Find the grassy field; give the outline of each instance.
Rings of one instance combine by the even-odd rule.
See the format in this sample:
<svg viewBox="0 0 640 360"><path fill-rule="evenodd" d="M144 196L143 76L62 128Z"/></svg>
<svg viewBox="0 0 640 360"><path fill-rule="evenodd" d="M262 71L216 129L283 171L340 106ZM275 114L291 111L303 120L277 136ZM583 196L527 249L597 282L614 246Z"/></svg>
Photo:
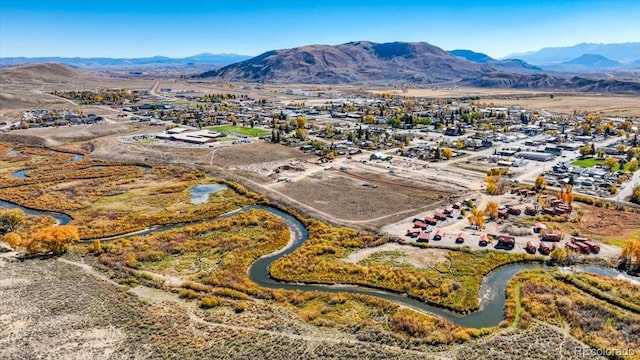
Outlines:
<svg viewBox="0 0 640 360"><path fill-rule="evenodd" d="M594 167L596 165L605 163L603 159L592 158L588 158L586 159L580 159L575 161L571 163L571 165L583 167L588 168Z"/></svg>
<svg viewBox="0 0 640 360"><path fill-rule="evenodd" d="M589 168L593 167L597 165L604 164L604 159L592 158L587 158L585 159L580 159L575 161L571 163L571 165ZM618 164L612 169L615 171L619 171L620 169L620 165ZM623 169L628 172L628 164L625 164Z"/></svg>
<svg viewBox="0 0 640 360"><path fill-rule="evenodd" d="M262 129L247 127L227 125L223 125L221 126L216 126L208 127L207 129L212 131L216 131L226 133L230 133L247 136L253 137L257 137L267 135L268 135L272 132Z"/></svg>

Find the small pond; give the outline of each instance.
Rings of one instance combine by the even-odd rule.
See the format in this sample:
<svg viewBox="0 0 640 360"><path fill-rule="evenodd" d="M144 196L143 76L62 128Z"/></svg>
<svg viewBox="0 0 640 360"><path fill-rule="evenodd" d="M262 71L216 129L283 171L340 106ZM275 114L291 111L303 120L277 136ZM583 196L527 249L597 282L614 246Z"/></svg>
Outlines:
<svg viewBox="0 0 640 360"><path fill-rule="evenodd" d="M190 191L191 197L191 204L202 204L208 202L209 196L211 194L219 191L229 189L225 184L204 184L193 187Z"/></svg>

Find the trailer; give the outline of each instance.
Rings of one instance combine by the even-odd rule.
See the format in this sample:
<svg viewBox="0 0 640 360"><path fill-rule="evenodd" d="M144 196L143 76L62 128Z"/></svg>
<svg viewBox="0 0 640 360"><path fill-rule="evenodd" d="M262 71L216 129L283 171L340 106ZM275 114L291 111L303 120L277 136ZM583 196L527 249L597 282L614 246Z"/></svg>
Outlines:
<svg viewBox="0 0 640 360"><path fill-rule="evenodd" d="M420 228L412 228L407 230L406 236L412 237L416 237L420 234L421 230Z"/></svg>
<svg viewBox="0 0 640 360"><path fill-rule="evenodd" d="M516 216L520 215L521 214L521 210L517 208L513 207L509 207L507 210L508 214L510 214Z"/></svg>
<svg viewBox="0 0 640 360"><path fill-rule="evenodd" d="M538 249L541 254L545 255L549 255L551 251L549 247L546 243L542 242L540 242Z"/></svg>
<svg viewBox="0 0 640 360"><path fill-rule="evenodd" d="M459 232L456 237L455 242L458 243L464 243L464 242L466 235L464 232Z"/></svg>
<svg viewBox="0 0 640 360"><path fill-rule="evenodd" d="M425 222L418 220L416 221L414 221L414 228L420 228L424 230L426 229L427 225Z"/></svg>
<svg viewBox="0 0 640 360"><path fill-rule="evenodd" d="M438 241L442 239L444 237L444 233L442 229L438 229L435 233L433 237L433 238L434 241Z"/></svg>
<svg viewBox="0 0 640 360"><path fill-rule="evenodd" d="M565 249L566 248L569 250L577 252L580 252L580 248L575 244L571 242L567 242L565 245Z"/></svg>
<svg viewBox="0 0 640 360"><path fill-rule="evenodd" d="M535 207L531 206L527 206L525 209L525 213L526 215L535 216L537 213L537 211Z"/></svg>
<svg viewBox="0 0 640 360"><path fill-rule="evenodd" d="M498 246L511 249L515 246L515 237L506 235L499 235L498 238Z"/></svg>
<svg viewBox="0 0 640 360"><path fill-rule="evenodd" d="M433 217L437 220L442 221L446 220L447 218L448 217L444 214L440 213L434 213Z"/></svg>
<svg viewBox="0 0 640 360"><path fill-rule="evenodd" d="M483 246L483 247L488 245L489 241L488 240L488 236L486 234L482 234L480 237L479 242L479 246Z"/></svg>
<svg viewBox="0 0 640 360"><path fill-rule="evenodd" d="M579 246L582 246L588 248L588 252L596 254L600 252L600 245L588 238L580 237L572 237L571 242Z"/></svg>
<svg viewBox="0 0 640 360"><path fill-rule="evenodd" d="M430 233L426 232L421 232L418 237L417 242L422 243L428 243L430 239Z"/></svg>
<svg viewBox="0 0 640 360"><path fill-rule="evenodd" d="M531 254L535 254L536 252L536 248L533 243L534 242L528 241L525 248L526 252L530 253Z"/></svg>
<svg viewBox="0 0 640 360"><path fill-rule="evenodd" d="M585 239L583 238L572 238L570 242L567 242L567 247L569 247L583 254L587 254L591 253L591 249L590 248L584 241L588 241L586 240L575 240L578 239ZM574 247L569 246L568 244L574 245L572 246Z"/></svg>
<svg viewBox="0 0 640 360"><path fill-rule="evenodd" d="M543 234L541 239L542 241L557 242L561 241L563 234L558 232L556 233L547 233Z"/></svg>
<svg viewBox="0 0 640 360"><path fill-rule="evenodd" d="M425 223L429 225L433 226L437 225L437 220L431 217L425 217L424 220Z"/></svg>
<svg viewBox="0 0 640 360"><path fill-rule="evenodd" d="M589 247L590 252L594 254L598 254L600 251L600 246L596 243L591 240L589 240L582 243Z"/></svg>

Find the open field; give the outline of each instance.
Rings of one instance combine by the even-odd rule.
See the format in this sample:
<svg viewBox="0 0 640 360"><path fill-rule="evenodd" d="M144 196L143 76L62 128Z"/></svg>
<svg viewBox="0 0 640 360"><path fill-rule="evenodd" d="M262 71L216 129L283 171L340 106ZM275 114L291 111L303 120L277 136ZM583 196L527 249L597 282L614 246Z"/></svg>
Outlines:
<svg viewBox="0 0 640 360"><path fill-rule="evenodd" d="M481 99L481 101L487 103L491 102L498 106L520 106L528 108L568 114L572 114L576 111L585 112L598 112L605 116L637 117L640 116L640 101L637 96L623 96L603 94L587 95L567 95L560 93L556 93L552 99L547 95L526 98L514 96L510 99L505 99L490 97Z"/></svg>
<svg viewBox="0 0 640 360"><path fill-rule="evenodd" d="M486 359L486 351L510 358L517 355L520 359L539 359L541 346L566 359L595 359L575 352L575 347L582 345L558 330L541 324L522 331L508 329L486 338L445 349L437 348L408 349L372 342L376 333L361 333L362 341L355 335L305 324L290 312L267 304L251 305L250 310L237 315L229 305L212 310L201 310L170 292L138 286L129 292L98 278L79 266L53 260L18 263L7 263L0 259L0 287L5 295L0 298L0 307L5 310L0 318L0 357L7 359L63 358L68 359L117 359L121 358L150 359L177 357L184 359L216 358L289 359L293 357L309 359L346 358L384 359L389 358L416 359ZM58 330L52 334L51 328Z"/></svg>
<svg viewBox="0 0 640 360"><path fill-rule="evenodd" d="M383 217L431 206L443 196L443 192L434 188L429 191L426 185L422 189L410 187L411 183L407 181L397 181L397 186L387 183L382 183L383 177L373 173L354 173L370 180L362 180L334 171L322 171L301 180L282 184L272 187L281 192L323 212L331 214L338 218L350 221L368 221L379 217ZM375 183L378 187L362 186L370 183Z"/></svg>
<svg viewBox="0 0 640 360"><path fill-rule="evenodd" d="M247 127L237 126L214 126L206 128L209 130L226 133L229 133L241 135L253 137L257 137L271 134L271 132L263 129Z"/></svg>
<svg viewBox="0 0 640 360"><path fill-rule="evenodd" d="M410 88L406 91L389 89L370 90L375 93L390 93L402 96L417 97L440 98L480 97L479 102L492 103L496 106L520 106L524 108L535 109L568 114L572 114L576 111L587 112L599 112L604 116L622 116L627 117L640 116L640 100L635 96L604 94L593 94L567 93L560 91L476 88L456 87L449 87L444 86L433 89L420 89Z"/></svg>

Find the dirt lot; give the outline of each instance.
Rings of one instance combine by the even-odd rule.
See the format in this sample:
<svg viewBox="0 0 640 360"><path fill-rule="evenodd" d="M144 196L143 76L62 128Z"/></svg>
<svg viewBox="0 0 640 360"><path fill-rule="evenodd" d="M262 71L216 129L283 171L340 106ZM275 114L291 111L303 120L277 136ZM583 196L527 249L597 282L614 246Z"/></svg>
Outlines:
<svg viewBox="0 0 640 360"><path fill-rule="evenodd" d="M210 164L230 169L239 169L246 165L258 165L255 169L259 169L260 164L267 163L279 162L291 159L307 159L309 156L296 148L279 145L263 141L259 141L250 144L219 148L212 151ZM318 158L314 156L311 158Z"/></svg>
<svg viewBox="0 0 640 360"><path fill-rule="evenodd" d="M385 179L378 174L361 172L345 174L337 171L320 171L308 177L289 183L282 183L272 186L272 188L305 204L344 220L360 222L371 222L379 218L397 215L406 212L419 211L432 205L443 193L436 190L427 190L426 186L421 189L415 188L419 185L410 186L407 181L398 181L396 185L391 185L391 179ZM377 187L363 186L363 184L376 184Z"/></svg>
<svg viewBox="0 0 640 360"><path fill-rule="evenodd" d="M404 254L401 258L397 260L398 262L407 264L407 265L419 268L430 268L441 262L448 262L449 260L446 256L447 250L435 249L422 249L411 246L403 245L395 243L387 243L374 248L367 248L359 250L350 254L344 261L352 263L356 263L369 257L372 255L383 252L396 252Z"/></svg>

